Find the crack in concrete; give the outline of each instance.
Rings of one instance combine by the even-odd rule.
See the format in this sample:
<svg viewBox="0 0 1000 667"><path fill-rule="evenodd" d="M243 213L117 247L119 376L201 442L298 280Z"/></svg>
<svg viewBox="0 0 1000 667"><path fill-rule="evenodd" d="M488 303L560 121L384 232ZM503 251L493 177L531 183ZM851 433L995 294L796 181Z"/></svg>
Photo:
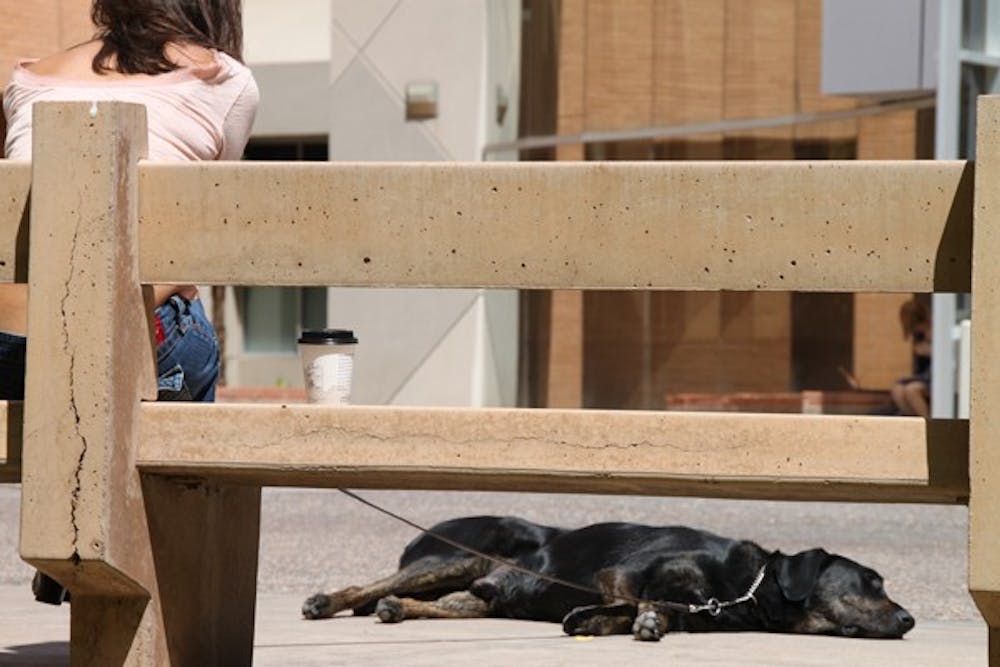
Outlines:
<svg viewBox="0 0 1000 667"><path fill-rule="evenodd" d="M80 429L81 418L76 398L75 386L75 354L71 345L68 323L67 303L71 295L71 285L75 271L75 262L79 235L80 231L78 222L72 238L69 261L69 272L64 284L64 293L60 301L60 309L64 352L69 358L69 377L70 409L73 416L76 434L83 445L74 472L74 485L70 495L70 511L71 525L73 532L73 553L71 558L75 564L81 560L79 553L79 538L80 530L77 518L77 514L82 488L82 471L89 444L86 437Z"/></svg>
<svg viewBox="0 0 1000 667"><path fill-rule="evenodd" d="M367 431L360 431L340 426L326 426L313 429L303 430L296 429L285 438L247 445L254 448L264 448L284 444L291 440L306 440L324 435L359 440L375 440L381 442L390 442L403 438L417 438L438 441L448 445L468 445L483 444L483 440L475 438L448 438L437 432L411 432L383 435ZM556 440L542 436L507 436L496 438L505 444L544 442L548 446L590 451L612 450L667 449L687 453L705 452L706 444L685 445L674 442L655 442L648 440L614 443L609 442L588 444L562 439ZM730 445L716 445L708 447L712 452L731 452L747 449L746 444L734 443Z"/></svg>

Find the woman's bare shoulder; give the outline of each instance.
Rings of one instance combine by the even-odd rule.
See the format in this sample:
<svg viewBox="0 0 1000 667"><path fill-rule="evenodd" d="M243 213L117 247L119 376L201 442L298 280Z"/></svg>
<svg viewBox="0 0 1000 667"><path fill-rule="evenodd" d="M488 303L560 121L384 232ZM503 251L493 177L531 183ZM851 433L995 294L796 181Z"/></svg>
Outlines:
<svg viewBox="0 0 1000 667"><path fill-rule="evenodd" d="M45 57L24 65L28 70L38 75L62 77L78 80L99 77L92 69L91 64L100 47L100 42L93 40Z"/></svg>
<svg viewBox="0 0 1000 667"><path fill-rule="evenodd" d="M99 73L93 72L92 63L101 47L100 40L93 40L23 65L34 74L81 81L85 80L106 81L113 78L135 76L112 71ZM212 50L198 45L178 43L169 43L164 50L164 54L169 61L184 69L201 70L210 70L218 67L216 55Z"/></svg>

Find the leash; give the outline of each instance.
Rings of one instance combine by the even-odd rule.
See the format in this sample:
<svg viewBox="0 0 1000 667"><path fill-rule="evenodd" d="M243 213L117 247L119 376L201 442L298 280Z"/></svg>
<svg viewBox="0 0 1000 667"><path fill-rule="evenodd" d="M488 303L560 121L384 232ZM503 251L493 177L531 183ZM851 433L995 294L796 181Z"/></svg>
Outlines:
<svg viewBox="0 0 1000 667"><path fill-rule="evenodd" d="M349 489L337 488L339 492L360 503L415 529L420 532L465 552L530 576L579 591L603 597L603 593L594 587L582 585L557 577L537 572L504 558L485 553L439 534L417 523L362 497ZM766 574L766 562L760 569L746 593L732 600L720 601L714 596L703 604L695 604L666 601L652 601L622 595L621 600L637 606L644 604L668 610L690 614L696 614L705 612L714 617L720 615L724 609L751 601L756 602L755 594Z"/></svg>

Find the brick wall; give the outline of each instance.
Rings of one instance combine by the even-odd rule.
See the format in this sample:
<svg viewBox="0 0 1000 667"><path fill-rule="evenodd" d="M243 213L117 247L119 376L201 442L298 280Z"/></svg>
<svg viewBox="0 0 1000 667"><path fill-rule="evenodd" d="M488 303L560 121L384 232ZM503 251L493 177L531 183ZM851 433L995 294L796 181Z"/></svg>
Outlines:
<svg viewBox="0 0 1000 667"><path fill-rule="evenodd" d="M92 36L93 28L89 18L90 0L49 0L29 2L0 2L0 86L6 85L14 65L19 58L38 58L85 41Z"/></svg>
<svg viewBox="0 0 1000 667"><path fill-rule="evenodd" d="M911 297L907 294L868 294L855 297L854 359L854 372L859 383L866 388L877 388L890 387L898 378L911 373L911 347L903 337L898 313L901 305Z"/></svg>
<svg viewBox="0 0 1000 667"><path fill-rule="evenodd" d="M854 108L857 100L820 94L821 0L562 0L560 23L558 132L565 134ZM589 293L575 303L583 312L552 313L550 348L560 349L559 338L583 325L582 404L592 407L662 407L663 393L686 391L785 391L792 388L827 389L847 387L836 367L842 365L868 387L888 386L909 363L906 347L900 345L896 321L900 296L859 295L838 334L836 357L825 370L823 358L796 365L795 350L814 355L822 351L822 338L813 331L798 332L806 337L796 345L797 327L791 295L774 293L741 295L698 292L685 294ZM790 159L805 156L911 159L916 157L918 125L915 112L900 112L891 116L698 137L656 145L640 142L611 146L560 146L558 159ZM581 375L561 366L548 382L580 382ZM797 295L794 306L809 313L808 295ZM575 334L569 339L575 355L581 340ZM549 395L575 393L549 388ZM800 382L825 385L795 387Z"/></svg>
<svg viewBox="0 0 1000 667"><path fill-rule="evenodd" d="M89 18L90 0L50 0L45 2L0 2L0 99L16 62L24 58L39 58L87 40L94 30ZM3 157L3 140L6 135L6 123L0 113L0 157Z"/></svg>

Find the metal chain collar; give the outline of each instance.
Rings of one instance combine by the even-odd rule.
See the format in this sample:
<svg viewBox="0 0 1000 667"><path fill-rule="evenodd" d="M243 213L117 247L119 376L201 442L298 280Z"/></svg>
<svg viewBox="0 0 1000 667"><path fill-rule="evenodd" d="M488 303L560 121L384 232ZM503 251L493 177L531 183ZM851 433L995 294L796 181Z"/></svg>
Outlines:
<svg viewBox="0 0 1000 667"><path fill-rule="evenodd" d="M756 604L756 599L754 595L762 582L765 575L766 563L760 569L751 585L745 594L732 600L721 602L715 597L710 598L706 603L699 605L691 604L687 605L687 612L693 614L699 613L707 611L712 616L718 616L725 608L741 604L748 601L753 600Z"/></svg>

